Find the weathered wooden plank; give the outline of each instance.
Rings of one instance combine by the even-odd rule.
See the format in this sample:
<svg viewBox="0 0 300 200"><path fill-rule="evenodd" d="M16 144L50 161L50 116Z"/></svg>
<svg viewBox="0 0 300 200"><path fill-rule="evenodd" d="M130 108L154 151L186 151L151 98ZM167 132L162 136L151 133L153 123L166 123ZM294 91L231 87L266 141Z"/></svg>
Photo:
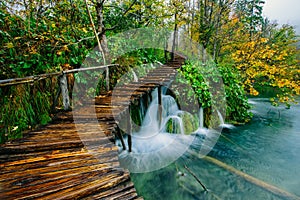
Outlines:
<svg viewBox="0 0 300 200"><path fill-rule="evenodd" d="M133 184L134 183L128 182L126 184L118 185L117 186L112 188L109 190L103 192L99 194L94 194L88 197L84 198L85 200L102 199L128 199L123 197L127 196L126 195L130 194L135 197L138 197L136 193L136 191Z"/></svg>
<svg viewBox="0 0 300 200"><path fill-rule="evenodd" d="M83 193L92 193L97 191L99 185L104 186L105 182L109 182L109 180L116 179L128 179L128 177L123 177L124 172L114 171L110 169L104 169L106 170L92 171L93 172L79 173L78 175L70 176L62 178L48 182L44 182L40 184L36 185L26 185L26 187L22 187L13 190L0 193L0 199L24 199L42 197L44 199L66 199L68 195L70 198L71 196L75 198L76 196L80 197L80 195L86 195ZM49 194L50 198L45 197L44 196Z"/></svg>
<svg viewBox="0 0 300 200"><path fill-rule="evenodd" d="M152 90L152 88L146 87L135 87L134 85L128 86L127 84L127 86L120 88L115 88L113 92L113 94L117 94L119 92L123 92L127 91L131 92L134 91L146 93Z"/></svg>
<svg viewBox="0 0 300 200"><path fill-rule="evenodd" d="M102 170L110 169L113 167L118 165L118 161L116 160L113 162L104 163L98 164L100 163L94 163L93 165L81 166L71 166L71 168L62 168L62 170L59 166L55 166L55 168L51 167L39 168L39 170L34 169L32 170L26 170L29 174L23 175L25 174L18 174L19 176L14 175L17 179L18 180L14 179L11 178L5 174L4 179L0 179L1 187L2 187L2 191L10 191L25 186L33 186L47 182L53 181L64 178L77 175L84 173ZM12 176L12 174L9 175Z"/></svg>
<svg viewBox="0 0 300 200"><path fill-rule="evenodd" d="M134 90L130 91L131 90L124 91L120 90L116 90L114 93L114 97L128 97L135 96L133 97L137 98L145 94L145 92L143 91L138 91Z"/></svg>
<svg viewBox="0 0 300 200"><path fill-rule="evenodd" d="M66 167L78 166L85 165L87 161L87 163L92 162L101 163L113 161L117 160L117 151L115 151L115 148L109 147L103 147L93 151L88 152L86 149L84 152L74 152L72 156L69 154L69 156L62 154L52 155L52 157L46 160L45 157L27 159L27 162L17 161L8 162L7 166L2 166L0 174L1 174L0 180L7 180L8 174L12 173L12 178L18 175L18 172L22 173L23 172L28 172L28 174L30 170L36 170L37 172L41 169L49 170L53 169L51 167L61 167L63 168L64 164L69 165ZM85 162L78 163L79 160L84 160ZM74 154L77 156L73 156Z"/></svg>
<svg viewBox="0 0 300 200"><path fill-rule="evenodd" d="M75 148L71 149L67 149L53 150L38 152L31 152L24 154L25 153L13 154L1 154L0 157L0 164L2 163L15 161L20 160L22 160L34 158L41 156L49 155L50 154L54 154L65 153L72 152L81 151L82 148ZM0 173L1 175L1 171Z"/></svg>
<svg viewBox="0 0 300 200"><path fill-rule="evenodd" d="M30 159L20 160L11 162L1 163L0 166L0 173L2 173L4 169L10 166L18 165L23 166L28 163L42 163L43 161L46 162L51 162L51 160L58 159L66 159L70 157L83 156L91 156L91 153L87 151L83 151L81 152L75 151L77 152L68 152L60 154L52 154L34 158ZM112 144L113 143L107 143L108 146L104 146L104 148L99 147L98 150L99 152L97 153L100 153L100 151L117 151L117 147Z"/></svg>
<svg viewBox="0 0 300 200"><path fill-rule="evenodd" d="M107 173L105 177L102 176L94 178L95 180L91 181L87 183L82 183L72 187L70 187L64 190L61 190L57 192L47 196L43 196L42 200L43 199L47 199L51 200L54 199L58 200L63 199L78 199L85 196L92 194L98 191L99 192L104 191L108 189L112 186L129 180L130 178L128 173L125 173L121 171L117 172L114 172L114 174L108 174Z"/></svg>
<svg viewBox="0 0 300 200"><path fill-rule="evenodd" d="M2 154L10 152L11 149L16 150L23 150L27 152L34 151L38 151L49 150L54 149L58 147L64 148L69 145L73 147L76 143L79 147L83 146L79 143L85 142L84 143L94 144L92 143L99 144L104 144L113 139L112 135L111 137L105 135L105 132L99 133L97 133L97 132L92 135L86 135L86 133L80 134L75 136L69 135L71 136L61 136L58 138L48 138L46 134L44 137L40 136L38 138L36 137L30 138L32 139L23 140L21 144L14 143L7 145L1 149L0 148L1 154ZM29 149L31 148L35 148L35 150L33 149ZM17 151L13 151L11 152L15 152Z"/></svg>
<svg viewBox="0 0 300 200"><path fill-rule="evenodd" d="M37 186L49 182L70 177L79 176L82 174L93 173L91 172L103 173L114 170L114 168L118 166L118 159L113 161L107 161L103 163L94 163L89 165L83 166L73 166L70 168L62 168L62 169L58 166L56 166L56 170L50 167L39 170L41 171L33 170L35 173L31 171L27 170L29 174L17 176L17 180L8 178L3 181L2 179L0 183L1 183L2 191L6 192L21 188L22 187Z"/></svg>
<svg viewBox="0 0 300 200"><path fill-rule="evenodd" d="M18 145L8 146L4 148L2 146L0 149L1 154L6 153L17 153L22 152L27 153L25 152L44 151L57 149L72 148L83 147L83 145L81 141L79 140L75 140L77 141L68 141L68 143L65 143L65 141L53 142L38 144L35 143L26 145Z"/></svg>

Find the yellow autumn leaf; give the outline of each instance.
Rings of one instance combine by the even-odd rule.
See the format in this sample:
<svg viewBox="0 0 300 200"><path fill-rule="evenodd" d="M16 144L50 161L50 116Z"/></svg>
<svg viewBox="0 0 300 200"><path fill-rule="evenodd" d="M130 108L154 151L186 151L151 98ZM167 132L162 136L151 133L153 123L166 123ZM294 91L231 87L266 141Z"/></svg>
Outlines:
<svg viewBox="0 0 300 200"><path fill-rule="evenodd" d="M67 45L65 45L60 49L63 51L70 51Z"/></svg>
<svg viewBox="0 0 300 200"><path fill-rule="evenodd" d="M250 89L250 95L256 96L259 95L259 92L252 87Z"/></svg>
<svg viewBox="0 0 300 200"><path fill-rule="evenodd" d="M60 19L63 23L64 22L67 20L66 17L62 16L61 15Z"/></svg>
<svg viewBox="0 0 300 200"><path fill-rule="evenodd" d="M261 42L264 43L268 42L268 39L266 38L261 38Z"/></svg>
<svg viewBox="0 0 300 200"><path fill-rule="evenodd" d="M82 31L85 33L89 32L87 31L86 28L82 28Z"/></svg>
<svg viewBox="0 0 300 200"><path fill-rule="evenodd" d="M13 43L6 43L5 47L9 49L13 48L14 47Z"/></svg>

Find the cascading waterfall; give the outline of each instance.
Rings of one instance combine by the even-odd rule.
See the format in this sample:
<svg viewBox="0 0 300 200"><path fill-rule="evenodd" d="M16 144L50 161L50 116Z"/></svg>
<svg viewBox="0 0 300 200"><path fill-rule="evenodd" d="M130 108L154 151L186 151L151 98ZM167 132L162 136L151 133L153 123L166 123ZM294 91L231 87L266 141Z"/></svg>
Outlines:
<svg viewBox="0 0 300 200"><path fill-rule="evenodd" d="M184 111L179 110L175 99L169 95L161 94L162 104L161 120L158 115L159 111L158 98L158 90L156 89L151 93L152 100L148 107L140 128L139 131L131 133L132 137L132 152L125 151L121 148L121 144L117 143L120 148L119 160L122 167L126 168L131 172L136 173L140 173L152 171L162 168L172 163L185 154L188 149L192 149L197 150L197 153L201 152L206 153L210 151L215 143L209 141L217 135L214 130L205 129L203 126L203 109L200 107L200 117L199 128L195 131L190 133L186 133L184 128L185 124L183 117L185 115L192 115ZM144 112L144 104L140 102L141 112ZM206 142L203 142L204 138L208 138ZM165 89L163 89L164 94Z"/></svg>
<svg viewBox="0 0 300 200"><path fill-rule="evenodd" d="M146 172L156 170L166 166L179 158L188 149L194 138L184 134L182 121L176 114L179 110L175 100L170 95L162 95L162 118L160 122L158 112L159 108L157 90L152 92L152 101L149 106L139 131L132 133L132 152L124 151L120 148L119 158L121 166L128 169L131 172ZM171 125L177 128L181 134L172 134L164 131L166 122L169 119L174 119Z"/></svg>
<svg viewBox="0 0 300 200"><path fill-rule="evenodd" d="M185 133L183 123L182 118L178 116L168 116L164 121L162 126L163 130L163 132L167 132L175 134L183 134Z"/></svg>
<svg viewBox="0 0 300 200"><path fill-rule="evenodd" d="M220 125L218 125L222 128L224 128L231 129L235 127L231 124L226 124L224 121L224 119L222 115L219 110L217 110L218 118L219 116Z"/></svg>
<svg viewBox="0 0 300 200"><path fill-rule="evenodd" d="M204 118L203 109L204 108L200 107L199 112L199 127L200 129L204 127Z"/></svg>
<svg viewBox="0 0 300 200"><path fill-rule="evenodd" d="M223 117L219 110L217 110L217 112L220 122L221 125L225 124L224 121Z"/></svg>

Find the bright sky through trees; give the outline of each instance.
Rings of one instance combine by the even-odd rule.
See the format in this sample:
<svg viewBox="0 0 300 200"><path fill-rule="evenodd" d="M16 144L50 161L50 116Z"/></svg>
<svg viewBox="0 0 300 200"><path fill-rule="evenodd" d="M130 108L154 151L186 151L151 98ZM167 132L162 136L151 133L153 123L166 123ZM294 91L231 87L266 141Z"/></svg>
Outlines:
<svg viewBox="0 0 300 200"><path fill-rule="evenodd" d="M275 20L280 24L285 24L287 23L292 25L296 27L296 30L299 35L300 33L300 20L299 7L300 1L298 0L266 0L264 7L264 13L271 21Z"/></svg>

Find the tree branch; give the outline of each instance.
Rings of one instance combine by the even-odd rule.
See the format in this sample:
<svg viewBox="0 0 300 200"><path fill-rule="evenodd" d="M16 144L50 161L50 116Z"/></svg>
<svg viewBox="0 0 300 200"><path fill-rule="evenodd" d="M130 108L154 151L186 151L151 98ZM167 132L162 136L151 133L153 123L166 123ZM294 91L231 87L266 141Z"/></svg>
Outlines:
<svg viewBox="0 0 300 200"><path fill-rule="evenodd" d="M134 0L134 2L126 9L128 10L124 10L126 11L122 14L122 18L123 17L130 11L133 6L137 1L138 0Z"/></svg>
<svg viewBox="0 0 300 200"><path fill-rule="evenodd" d="M202 187L205 191L209 191L207 189L197 176L185 165L184 167L196 180Z"/></svg>

